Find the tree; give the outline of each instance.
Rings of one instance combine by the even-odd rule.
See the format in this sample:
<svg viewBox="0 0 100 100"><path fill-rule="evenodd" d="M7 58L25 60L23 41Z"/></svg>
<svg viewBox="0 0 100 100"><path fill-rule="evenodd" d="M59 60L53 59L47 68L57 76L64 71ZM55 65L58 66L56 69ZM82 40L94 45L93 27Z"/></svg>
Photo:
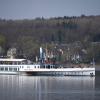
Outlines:
<svg viewBox="0 0 100 100"><path fill-rule="evenodd" d="M6 43L6 38L2 35L0 35L0 46L4 47Z"/></svg>

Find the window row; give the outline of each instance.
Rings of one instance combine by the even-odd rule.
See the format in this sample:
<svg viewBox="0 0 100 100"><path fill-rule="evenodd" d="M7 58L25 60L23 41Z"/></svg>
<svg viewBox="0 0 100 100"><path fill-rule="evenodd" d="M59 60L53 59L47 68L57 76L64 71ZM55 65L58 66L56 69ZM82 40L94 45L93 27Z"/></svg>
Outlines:
<svg viewBox="0 0 100 100"><path fill-rule="evenodd" d="M19 68L14 68L6 67L2 67L1 66L0 71L19 71Z"/></svg>

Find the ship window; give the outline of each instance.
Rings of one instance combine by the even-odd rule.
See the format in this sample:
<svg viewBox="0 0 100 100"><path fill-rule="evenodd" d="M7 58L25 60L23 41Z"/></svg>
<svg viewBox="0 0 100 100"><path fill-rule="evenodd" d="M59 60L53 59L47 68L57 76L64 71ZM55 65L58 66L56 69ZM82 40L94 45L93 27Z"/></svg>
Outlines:
<svg viewBox="0 0 100 100"><path fill-rule="evenodd" d="M5 68L0 68L1 71L5 70L3 69Z"/></svg>
<svg viewBox="0 0 100 100"><path fill-rule="evenodd" d="M8 68L5 68L5 71L8 71Z"/></svg>
<svg viewBox="0 0 100 100"><path fill-rule="evenodd" d="M14 68L14 71L17 71L17 68Z"/></svg>
<svg viewBox="0 0 100 100"><path fill-rule="evenodd" d="M50 65L48 65L49 70L50 69Z"/></svg>
<svg viewBox="0 0 100 100"><path fill-rule="evenodd" d="M12 68L9 68L9 71L12 71Z"/></svg>
<svg viewBox="0 0 100 100"><path fill-rule="evenodd" d="M18 62L18 66L19 65L22 63Z"/></svg>

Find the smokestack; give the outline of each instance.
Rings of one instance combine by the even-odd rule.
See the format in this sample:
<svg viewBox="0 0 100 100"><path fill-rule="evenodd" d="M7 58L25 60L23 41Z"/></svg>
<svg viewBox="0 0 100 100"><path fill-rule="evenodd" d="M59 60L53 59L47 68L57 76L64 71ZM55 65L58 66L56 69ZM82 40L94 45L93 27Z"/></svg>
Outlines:
<svg viewBox="0 0 100 100"><path fill-rule="evenodd" d="M41 46L40 48L40 60L42 60L43 56L43 50Z"/></svg>

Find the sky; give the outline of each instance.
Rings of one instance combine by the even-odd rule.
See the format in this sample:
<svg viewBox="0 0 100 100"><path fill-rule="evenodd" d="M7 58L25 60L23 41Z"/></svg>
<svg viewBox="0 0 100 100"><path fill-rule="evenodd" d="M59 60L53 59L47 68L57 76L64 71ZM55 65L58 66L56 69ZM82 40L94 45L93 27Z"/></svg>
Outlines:
<svg viewBox="0 0 100 100"><path fill-rule="evenodd" d="M46 18L55 17L72 16L79 16L83 14L88 16L89 15L100 15L100 0L0 0L0 18L5 19L33 19L37 17L42 17Z"/></svg>

